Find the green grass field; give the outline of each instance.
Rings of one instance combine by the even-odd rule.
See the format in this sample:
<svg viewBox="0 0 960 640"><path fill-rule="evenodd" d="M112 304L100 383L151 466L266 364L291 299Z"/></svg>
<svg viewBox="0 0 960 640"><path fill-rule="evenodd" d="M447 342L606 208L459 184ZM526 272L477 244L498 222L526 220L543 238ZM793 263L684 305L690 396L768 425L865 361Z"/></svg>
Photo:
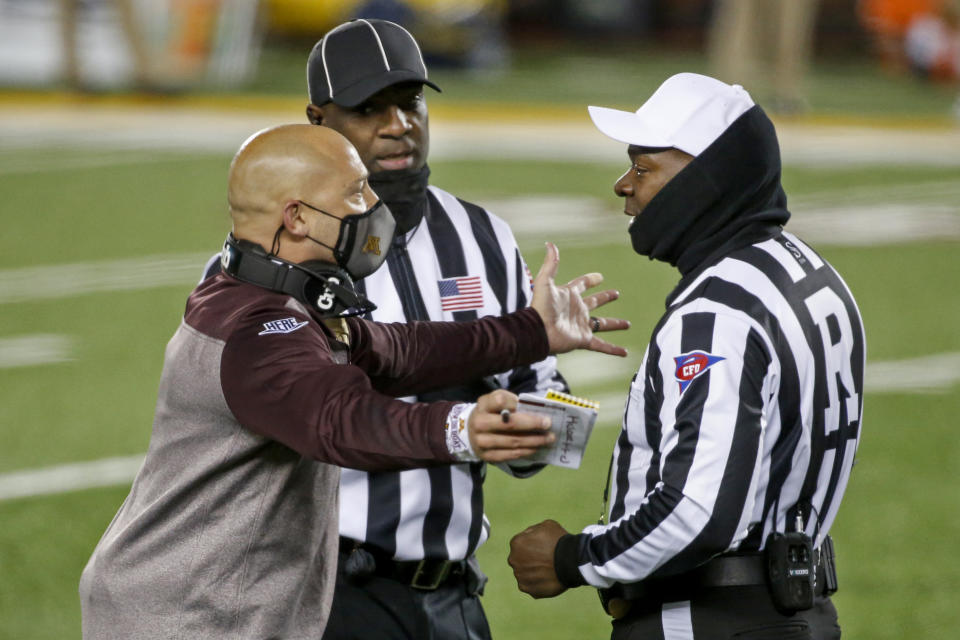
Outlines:
<svg viewBox="0 0 960 640"><path fill-rule="evenodd" d="M960 625L960 562L953 545L960 535L960 493L955 470L960 463L960 441L954 432L960 409L960 387L956 384L933 392L868 392L859 459L834 530L842 588L835 598L846 638L880 640L907 638L952 639ZM177 284L0 302L0 339L39 334L67 336L70 361L0 369L0 474L43 466L143 453L146 449L165 343L176 328L192 283L187 275ZM195 276L199 277L203 256L217 250L228 228L224 199L228 153L109 152L93 148L0 150L0 292L26 268L142 258L155 255L196 256ZM531 524L550 517L575 530L596 520L621 407L606 404L581 470L550 469L530 480L516 481L491 468L485 494L494 532L479 556L491 578L484 601L495 637L510 640L607 637L609 626L592 589L579 589L552 600L535 602L517 591L506 558L510 536ZM88 556L127 492L119 486L0 501L0 640L67 639L80 637L77 580ZM960 352L960 261L956 234L904 244L827 245L820 252L841 271L861 305L872 362ZM632 320L634 328L621 339L631 350L631 363L612 365L598 355L578 356L566 374L577 394L605 398L623 392L677 275L670 269L632 254L626 233L587 214L575 231L556 229L544 218L540 233L526 233L518 239L533 270L540 264L543 240L554 239L561 247L560 281L590 270L601 270L624 297L610 311ZM610 187L624 167L612 162L459 160L432 164L435 184L478 201L532 195L597 198L610 216L620 215ZM825 198L851 190L867 193L863 206L887 204L889 192L935 183L960 191L958 170L920 166L787 168L783 181L792 199ZM917 97L919 114L931 114L942 104L941 93ZM69 287L79 266L53 273ZM955 198L948 194L942 204L958 216ZM839 80L836 74L817 78L818 88ZM524 211L498 211L517 219ZM609 367L608 376L586 374Z"/></svg>

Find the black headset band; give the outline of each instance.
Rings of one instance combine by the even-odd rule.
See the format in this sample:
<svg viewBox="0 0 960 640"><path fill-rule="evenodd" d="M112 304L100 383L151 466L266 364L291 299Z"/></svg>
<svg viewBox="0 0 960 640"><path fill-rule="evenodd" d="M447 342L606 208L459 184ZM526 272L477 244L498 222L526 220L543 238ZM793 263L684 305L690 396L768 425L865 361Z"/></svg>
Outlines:
<svg viewBox="0 0 960 640"><path fill-rule="evenodd" d="M323 317L332 317L362 315L373 310L377 307L355 291L353 280L346 271L334 265L322 263L312 263L309 269L268 254L257 244L235 238L231 232L225 242L221 258L222 271L238 280L291 296L315 310Z"/></svg>

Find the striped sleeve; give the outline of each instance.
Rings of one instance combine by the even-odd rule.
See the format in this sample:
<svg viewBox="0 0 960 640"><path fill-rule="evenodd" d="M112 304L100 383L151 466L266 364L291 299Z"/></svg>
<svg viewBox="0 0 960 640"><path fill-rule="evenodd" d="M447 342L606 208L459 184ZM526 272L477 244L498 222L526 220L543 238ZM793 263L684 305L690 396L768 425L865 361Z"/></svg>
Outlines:
<svg viewBox="0 0 960 640"><path fill-rule="evenodd" d="M592 525L578 535L565 539L558 555L558 575L579 575L584 582L598 587L684 572L735 545L746 534L760 473L761 435L764 425L764 398L770 391L773 352L761 329L749 317L726 306L701 299L674 311L655 335L647 354L646 367L634 380L624 424L628 439L644 438L643 446L634 447L622 437L615 453L615 493L610 525ZM634 459L633 450L646 452Z"/></svg>

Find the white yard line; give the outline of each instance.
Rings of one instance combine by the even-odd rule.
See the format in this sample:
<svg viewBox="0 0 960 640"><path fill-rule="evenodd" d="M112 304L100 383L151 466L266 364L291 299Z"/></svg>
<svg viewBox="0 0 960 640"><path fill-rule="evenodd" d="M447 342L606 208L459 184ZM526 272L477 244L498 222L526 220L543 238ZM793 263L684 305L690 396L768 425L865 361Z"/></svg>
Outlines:
<svg viewBox="0 0 960 640"><path fill-rule="evenodd" d="M67 362L73 360L73 341L69 336L50 334L36 334L13 337L0 337L0 369Z"/></svg>
<svg viewBox="0 0 960 640"><path fill-rule="evenodd" d="M960 180L952 192L943 192L940 200L913 201L891 188L873 201L840 198L833 204L825 194L812 201L800 198L791 206L792 216L786 227L816 247L831 246L865 246L899 244L928 240L960 239ZM626 244L629 219L617 208L619 204L613 196L607 199L588 196L537 195L478 199L491 211L506 220L521 242L540 242L548 236L563 246L585 248L619 242ZM549 231L544 230L543 220L549 220Z"/></svg>
<svg viewBox="0 0 960 640"><path fill-rule="evenodd" d="M118 457L0 474L0 500L55 494L100 487L128 485L133 480L143 461L143 455ZM868 363L865 384L868 392L917 393L943 392L960 382L960 351L895 361ZM627 392L627 385L632 373L627 363L611 366L586 355L564 358L562 366L578 366L577 385L594 385L615 380L622 384L623 390L589 398L600 403L602 419L601 425L619 427Z"/></svg>
<svg viewBox="0 0 960 640"><path fill-rule="evenodd" d="M137 258L30 267L0 270L0 304L6 304L48 299L59 299L79 295L104 292L140 290L166 286L193 285L199 281L205 263L216 249L212 247L209 253L165 254Z"/></svg>
<svg viewBox="0 0 960 640"><path fill-rule="evenodd" d="M868 363L865 375L865 387L868 392L915 393L933 393L945 391L960 382L960 352L949 352L940 354L902 360Z"/></svg>
<svg viewBox="0 0 960 640"><path fill-rule="evenodd" d="M209 253L160 254L134 258L17 268L0 270L0 305L112 291L133 291L165 286L194 285L199 279L204 265L216 248L212 247ZM819 208L798 202L788 228L815 246L862 246L960 238L960 206L954 203L897 203L873 204L846 202L829 208L824 200ZM549 238L562 246L584 248L619 242L626 244L628 219L616 210L613 202L586 196L555 196L538 195L504 198L486 198L484 205L508 222L522 245L545 240L542 220L550 219Z"/></svg>
<svg viewBox="0 0 960 640"><path fill-rule="evenodd" d="M954 180L926 180L908 183L876 184L855 187L843 186L808 192L800 196L788 198L788 207L792 210L796 208L809 209L833 208L851 205L906 203L920 202L927 203L952 203L960 199L960 175Z"/></svg>
<svg viewBox="0 0 960 640"><path fill-rule="evenodd" d="M16 160L0 156L0 176L11 175L20 175L89 169L126 165L182 161L183 156L178 154L159 154L155 152L118 152L105 154L97 154L86 156L55 156L45 159L35 159L25 162L21 159Z"/></svg>
<svg viewBox="0 0 960 640"><path fill-rule="evenodd" d="M56 494L99 487L118 486L129 484L135 476L143 462L144 455L116 457L43 468L18 471L0 475L0 500L12 499L32 496Z"/></svg>
<svg viewBox="0 0 960 640"><path fill-rule="evenodd" d="M185 107L173 105L96 105L0 105L0 147L31 149L68 146L116 149L168 149L234 153L242 141L254 132L279 123L303 121L302 108L240 111L213 107ZM575 159L579 161L618 162L625 160L624 146L597 133L584 112L582 118L567 121L499 120L469 120L437 114L431 124L431 158L436 161L448 159ZM889 128L785 122L776 123L785 166L911 165L960 166L960 129Z"/></svg>
<svg viewBox="0 0 960 640"><path fill-rule="evenodd" d="M877 203L847 204L830 207L811 208L798 203L786 228L816 247L837 246L863 246L892 245L933 240L937 241L954 240L960 238L960 204L910 203L898 201L890 203Z"/></svg>

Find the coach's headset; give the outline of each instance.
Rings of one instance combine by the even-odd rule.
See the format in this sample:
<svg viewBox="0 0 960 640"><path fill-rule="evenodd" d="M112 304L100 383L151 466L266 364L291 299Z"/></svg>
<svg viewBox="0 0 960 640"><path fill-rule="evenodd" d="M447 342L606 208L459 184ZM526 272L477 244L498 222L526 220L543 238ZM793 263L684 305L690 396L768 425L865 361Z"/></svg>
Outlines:
<svg viewBox="0 0 960 640"><path fill-rule="evenodd" d="M260 245L244 240L239 240L229 233L221 254L221 267L223 272L239 280L274 291L287 294L318 312L321 317L346 317L367 314L377 306L355 291L354 280L344 268L319 261L311 261L300 264L292 263L267 253Z"/></svg>

